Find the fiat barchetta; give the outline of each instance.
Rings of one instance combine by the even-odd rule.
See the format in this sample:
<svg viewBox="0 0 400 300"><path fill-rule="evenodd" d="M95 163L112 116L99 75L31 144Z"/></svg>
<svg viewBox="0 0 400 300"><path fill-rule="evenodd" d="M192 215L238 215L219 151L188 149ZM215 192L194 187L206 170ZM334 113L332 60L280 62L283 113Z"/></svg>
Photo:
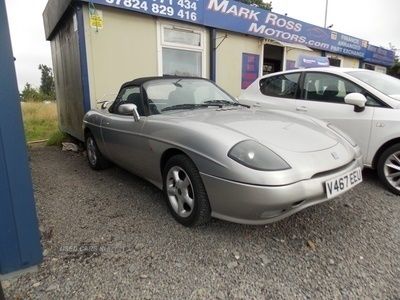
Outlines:
<svg viewBox="0 0 400 300"><path fill-rule="evenodd" d="M83 125L88 162L91 168L98 170L108 167L111 162L147 180L162 190L172 216L183 225L190 226L205 224L213 217L234 222L248 224L264 224L280 220L308 207L331 199L347 191L362 181L362 156L359 148L350 137L332 125L307 116L275 110L262 111L243 105L211 81L200 78L174 77L138 78L123 84L115 100L87 113L84 118Z"/></svg>

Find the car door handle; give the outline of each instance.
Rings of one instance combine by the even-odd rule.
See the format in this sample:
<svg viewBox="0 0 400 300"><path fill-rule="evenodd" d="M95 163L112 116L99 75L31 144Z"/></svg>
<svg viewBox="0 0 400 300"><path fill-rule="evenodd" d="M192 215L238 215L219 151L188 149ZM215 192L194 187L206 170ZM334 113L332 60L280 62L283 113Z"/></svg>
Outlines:
<svg viewBox="0 0 400 300"><path fill-rule="evenodd" d="M256 103L252 105L254 106L252 107L259 108L261 107L261 104L259 103Z"/></svg>
<svg viewBox="0 0 400 300"><path fill-rule="evenodd" d="M298 106L300 107L296 107L296 111L305 112L309 111L308 110L307 107L303 106Z"/></svg>

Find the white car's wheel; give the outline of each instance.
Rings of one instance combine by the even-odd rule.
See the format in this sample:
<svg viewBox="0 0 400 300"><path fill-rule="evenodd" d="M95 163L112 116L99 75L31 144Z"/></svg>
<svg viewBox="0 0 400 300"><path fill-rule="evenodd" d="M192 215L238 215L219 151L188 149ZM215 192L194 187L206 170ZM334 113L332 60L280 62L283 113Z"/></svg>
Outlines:
<svg viewBox="0 0 400 300"><path fill-rule="evenodd" d="M377 164L377 169L378 175L383 184L392 192L400 196L400 144L395 144L384 151L380 157Z"/></svg>
<svg viewBox="0 0 400 300"><path fill-rule="evenodd" d="M186 155L176 155L169 159L166 164L163 172L164 188L165 197L170 211L174 218L180 223L186 226L195 226L207 223L211 218L211 210L206 191L199 173L193 162Z"/></svg>

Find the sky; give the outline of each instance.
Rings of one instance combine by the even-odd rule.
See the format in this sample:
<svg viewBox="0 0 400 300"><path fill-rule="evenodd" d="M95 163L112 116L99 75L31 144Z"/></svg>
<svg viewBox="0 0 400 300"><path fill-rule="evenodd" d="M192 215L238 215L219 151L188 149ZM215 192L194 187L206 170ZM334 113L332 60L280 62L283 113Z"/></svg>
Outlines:
<svg viewBox="0 0 400 300"><path fill-rule="evenodd" d="M367 40L372 44L388 48L390 43L400 49L400 20L399 16L400 8L400 0L329 0L327 25L333 24L333 30ZM40 84L40 72L38 68L39 63L52 66L50 44L45 39L42 16L47 0L5 0L10 28L18 82L21 90L27 81L37 88ZM283 14L287 13L289 17L324 27L325 7L326 0L272 0L273 12Z"/></svg>

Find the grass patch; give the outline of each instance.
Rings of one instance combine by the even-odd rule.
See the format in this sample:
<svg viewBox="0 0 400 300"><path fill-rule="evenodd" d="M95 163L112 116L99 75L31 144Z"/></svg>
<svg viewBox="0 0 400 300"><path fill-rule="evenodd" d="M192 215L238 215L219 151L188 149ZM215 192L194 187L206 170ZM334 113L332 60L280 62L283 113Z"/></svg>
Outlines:
<svg viewBox="0 0 400 300"><path fill-rule="evenodd" d="M27 142L48 139L54 134L59 136L58 122L57 115L57 108L55 102L46 103L42 102L21 102L24 126L26 138Z"/></svg>
<svg viewBox="0 0 400 300"><path fill-rule="evenodd" d="M70 137L66 134L61 132L62 131L57 130L50 136L46 144L49 146L60 146L63 144L61 143L65 141Z"/></svg>

